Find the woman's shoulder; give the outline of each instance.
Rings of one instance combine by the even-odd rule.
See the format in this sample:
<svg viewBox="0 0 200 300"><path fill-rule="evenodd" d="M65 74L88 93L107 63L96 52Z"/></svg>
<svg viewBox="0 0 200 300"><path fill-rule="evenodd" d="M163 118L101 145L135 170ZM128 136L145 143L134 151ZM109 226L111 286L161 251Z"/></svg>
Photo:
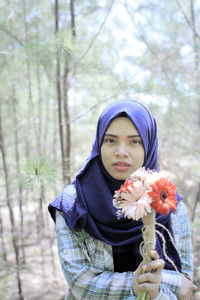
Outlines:
<svg viewBox="0 0 200 300"><path fill-rule="evenodd" d="M70 211L71 211L76 199L76 190L74 185L72 183L64 188L62 192L54 201L49 204L48 208L51 215L54 221L55 221L55 210L61 211L65 213L65 214Z"/></svg>
<svg viewBox="0 0 200 300"><path fill-rule="evenodd" d="M72 184L71 184L67 186L63 189L63 191L61 195L61 206L62 210L66 212L70 210L73 206L76 199L76 190L74 185Z"/></svg>
<svg viewBox="0 0 200 300"><path fill-rule="evenodd" d="M61 193L63 199L67 199L65 200L71 199L71 198L75 200L76 196L76 190L74 184L71 184L67 186L63 189L62 195Z"/></svg>

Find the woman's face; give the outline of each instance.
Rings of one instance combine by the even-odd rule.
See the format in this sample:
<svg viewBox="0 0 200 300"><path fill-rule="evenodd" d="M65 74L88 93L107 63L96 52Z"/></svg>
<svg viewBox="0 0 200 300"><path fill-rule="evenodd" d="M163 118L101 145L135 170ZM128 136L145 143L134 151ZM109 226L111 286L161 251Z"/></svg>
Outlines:
<svg viewBox="0 0 200 300"><path fill-rule="evenodd" d="M124 180L130 176L134 171L143 166L145 154L141 138L137 130L133 124L128 118L124 117L119 117L114 119L106 130L101 148L101 157L105 168L110 175L114 178L120 180Z"/></svg>

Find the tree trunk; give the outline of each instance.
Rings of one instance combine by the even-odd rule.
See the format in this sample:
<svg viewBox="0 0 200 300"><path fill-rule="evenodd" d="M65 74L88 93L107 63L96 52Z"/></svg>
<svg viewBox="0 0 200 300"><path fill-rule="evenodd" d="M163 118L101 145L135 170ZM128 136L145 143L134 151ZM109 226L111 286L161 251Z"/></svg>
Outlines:
<svg viewBox="0 0 200 300"><path fill-rule="evenodd" d="M62 111L62 104L61 85L61 66L59 54L59 45L56 47L58 47L56 51L56 88L57 92L58 112L59 128L60 138L60 142L62 158L62 166L63 178L63 182L65 179L65 163L64 144L64 138L63 123L62 118L63 120ZM55 0L55 39L57 39L57 37L59 30L59 0Z"/></svg>
<svg viewBox="0 0 200 300"><path fill-rule="evenodd" d="M200 131L200 99L198 91L199 91L200 78L199 71L199 64L200 60L199 56L198 45L199 39L198 41L197 36L195 33L197 32L196 27L196 20L194 6L193 0L190 1L191 15L191 22L193 31L193 43L194 63L194 74L195 74L194 78L195 84L195 88L197 92L197 100L196 98L197 104L197 120L199 129ZM198 188L198 189L194 205L192 212L192 221L194 221L195 217L196 209L198 204L200 200L200 183L199 181ZM195 143L196 145L196 140Z"/></svg>
<svg viewBox="0 0 200 300"><path fill-rule="evenodd" d="M54 166L57 166L58 164L57 147L58 149L58 136L57 129L58 115L56 109L57 108L54 108L53 113L53 143L52 147L53 153L53 158ZM58 185L54 184L54 194L56 198L58 194L57 186Z"/></svg>
<svg viewBox="0 0 200 300"><path fill-rule="evenodd" d="M22 287L20 275L19 264L19 249L18 245L17 236L15 229L15 222L13 208L12 202L10 194L10 190L8 170L6 158L6 154L4 144L4 138L2 128L2 119L1 106L1 102L0 104L0 150L2 155L3 167L4 174L5 178L6 192L6 199L9 212L10 223L11 227L12 241L14 249L15 256L16 270L17 279L18 293L19 299L22 300L24 299L22 291Z"/></svg>
<svg viewBox="0 0 200 300"><path fill-rule="evenodd" d="M197 33L196 28L196 20L195 16L194 5L193 0L190 1L191 15L191 20L192 26L193 32L192 30L193 36L193 44L194 60L194 67L196 71L198 70L199 66L199 59L198 42L197 37L195 33L196 31Z"/></svg>
<svg viewBox="0 0 200 300"><path fill-rule="evenodd" d="M75 0L71 0L70 3L70 7L71 23L72 35L75 39L76 35L76 31L75 18L75 8L74 3L75 5Z"/></svg>
<svg viewBox="0 0 200 300"><path fill-rule="evenodd" d="M33 133L35 136L35 143L32 144L38 145L37 144L37 142L39 139L36 126L35 125L35 116L33 100L32 91L32 85L31 68L29 56L29 54L26 50L26 68L27 84L28 94L27 113L27 119L28 121L27 126L29 133L27 132L26 138L27 140L27 158L29 157L30 153L30 143L29 139L31 130L30 129L30 122L32 123ZM28 32L27 17L26 0L23 0L23 7L24 19L25 39L25 45L27 48L28 42Z"/></svg>
<svg viewBox="0 0 200 300"><path fill-rule="evenodd" d="M20 168L19 147L18 148L19 143L18 130L18 121L17 114L18 106L17 108L18 100L17 102L15 83L16 80L15 75L10 68L10 66L8 63L8 67L11 80L12 88L11 87L12 93L11 97L12 105L13 120L14 136L14 151L15 155L16 171L16 177L18 180L18 186L17 184L18 190L18 201L19 205L20 225L20 237L21 241L22 259L23 263L25 263L25 258L24 237L24 225L23 206L23 202L22 189L20 180L21 176ZM13 23L11 19L9 23L10 28L11 32L13 28ZM8 0L8 5L10 12L11 10L11 5L10 0ZM11 41L12 49L14 49L14 45L13 38Z"/></svg>
<svg viewBox="0 0 200 300"><path fill-rule="evenodd" d="M4 261L7 261L7 256L5 243L4 236L4 230L2 217L1 214L2 216L1 211L1 206L0 209L0 231L1 243L1 247Z"/></svg>
<svg viewBox="0 0 200 300"><path fill-rule="evenodd" d="M49 155L47 152L48 151L47 140L48 135L49 131L49 103L49 99L51 96L49 91L46 91L44 105L45 106L44 113L44 118L43 135L42 152L42 156L45 157Z"/></svg>
<svg viewBox="0 0 200 300"><path fill-rule="evenodd" d="M40 189L39 204L39 221L38 219L40 230L39 230L42 234L45 227L44 217L43 212L43 203L45 199L45 195L44 186L42 182L40 184Z"/></svg>
<svg viewBox="0 0 200 300"><path fill-rule="evenodd" d="M64 73L63 78L63 88L64 108L65 121L66 135L66 147L64 155L64 179L66 184L69 184L71 181L71 128L70 123L69 104L69 99L68 95L70 86L69 83L70 66L71 60L71 55L68 53L66 57ZM72 35L75 40L76 37L75 14L75 8L74 6L75 0L71 0L70 3L70 11L71 25Z"/></svg>
<svg viewBox="0 0 200 300"><path fill-rule="evenodd" d="M43 107L41 83L41 78L40 65L39 61L37 61L36 66L36 78L37 82L38 98L38 115L37 132L37 138L38 136L37 142L37 146L40 159L41 159L42 155L42 147L41 143L42 129L42 117ZM37 43L39 46L40 42L40 32L39 23L37 23Z"/></svg>
<svg viewBox="0 0 200 300"><path fill-rule="evenodd" d="M199 181L197 195L196 196L194 206L192 210L192 218L191 218L194 223L195 218L196 210L198 204L200 200L200 183Z"/></svg>
<svg viewBox="0 0 200 300"><path fill-rule="evenodd" d="M200 77L199 70L200 56L199 58L198 44L199 40L196 33L197 32L196 25L196 20L194 6L193 0L190 0L191 16L191 23L193 38L193 44L194 62L194 72L195 70L194 77L195 87L196 91L199 91ZM199 92L197 92L197 112L198 124L200 130L200 101Z"/></svg>
<svg viewBox="0 0 200 300"><path fill-rule="evenodd" d="M64 180L65 184L69 184L71 181L70 171L71 167L70 165L71 157L70 159L71 153L71 131L69 111L68 98L69 85L68 83L69 73L69 69L66 62L65 70L63 80L63 87L64 107L65 124L66 132L66 144L64 156Z"/></svg>
<svg viewBox="0 0 200 300"><path fill-rule="evenodd" d="M16 178L20 181L21 174L20 169L19 148L18 150L19 141L18 134L18 129L17 110L17 101L14 83L13 82L12 91L12 97L13 117L14 138L15 146L15 150L16 170ZM23 263L25 263L25 257L24 238L24 219L23 208L23 204L22 187L20 182L18 186L19 198L19 202L20 222L20 230L21 246L23 257Z"/></svg>

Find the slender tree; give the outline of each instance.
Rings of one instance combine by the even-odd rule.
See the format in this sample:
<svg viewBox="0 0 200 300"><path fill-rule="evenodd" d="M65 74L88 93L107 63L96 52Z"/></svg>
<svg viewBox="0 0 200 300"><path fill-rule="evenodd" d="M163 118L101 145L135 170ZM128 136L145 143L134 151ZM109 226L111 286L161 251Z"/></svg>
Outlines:
<svg viewBox="0 0 200 300"><path fill-rule="evenodd" d="M18 115L17 102L18 102L16 94L15 85L14 81L12 79L12 96L11 94L13 113L13 118L14 138L14 149L16 164L16 177L18 180L18 197L19 201L20 223L20 232L21 246L23 258L23 262L25 263L26 256L25 255L24 238L25 234L24 227L24 221L23 202L23 197L22 188L20 180L21 176L20 164L19 145L19 141L18 132L17 127L18 129L18 120L17 113Z"/></svg>
<svg viewBox="0 0 200 300"><path fill-rule="evenodd" d="M40 139L38 135L37 127L35 124L35 109L33 97L33 93L32 89L33 89L31 64L29 54L27 50L28 49L29 37L29 29L27 19L27 4L26 0L23 0L23 8L24 28L24 32L25 48L26 60L25 58L26 76L26 80L28 93L27 110L27 121L28 119L27 128L26 142L27 144L27 158L29 158L31 149L29 148L32 146L30 140L31 128L33 129L34 137L35 144L37 145L38 141L40 141ZM38 150L36 147L36 151Z"/></svg>
<svg viewBox="0 0 200 300"><path fill-rule="evenodd" d="M70 75L70 68L72 68L72 56L70 52L66 54L63 78L63 93L64 111L65 121L66 135L66 139L64 157L64 178L65 184L69 184L71 181L71 165L70 167L71 159L70 157L71 153L71 133L70 118L69 107L69 103ZM71 0L70 3L70 11L71 27L72 37L74 41L76 39L76 35L75 14L75 0Z"/></svg>
<svg viewBox="0 0 200 300"><path fill-rule="evenodd" d="M58 45L57 45L56 54L56 89L57 93L58 111L59 128L60 138L60 143L62 158L62 164L63 180L64 182L65 174L65 166L64 161L65 163L64 143L64 133L63 124L64 126L63 119L63 113L62 109L63 105L62 99L61 88L61 69L60 54L60 50ZM56 45L57 43L59 31L59 0L55 0L55 7L54 11L55 17L55 37Z"/></svg>
<svg viewBox="0 0 200 300"><path fill-rule="evenodd" d="M6 248L5 238L3 238L7 235L4 233L3 218L2 220L1 205L0 208L0 233L1 243L2 255L5 262L7 261L7 257Z"/></svg>
<svg viewBox="0 0 200 300"><path fill-rule="evenodd" d="M4 137L2 125L2 118L1 105L1 101L0 104L0 149L2 157L4 174L5 178L6 194L6 199L9 212L10 222L11 227L12 241L14 249L16 268L17 283L18 289L18 295L20 300L24 300L22 289L22 285L20 275L20 268L19 253L19 249L17 237L16 227L15 222L13 209L13 205L10 190L10 182L9 178L7 162L6 157L6 153L4 143Z"/></svg>
<svg viewBox="0 0 200 300"><path fill-rule="evenodd" d="M197 125L199 132L200 130L200 98L199 94L200 86L200 74L199 76L200 67L199 62L200 64L199 51L199 46L200 40L198 37L198 32L196 24L196 18L194 6L194 1L190 0L191 20L191 25L193 41L193 46L194 66L194 75L195 73L194 79L194 83L197 96L196 95L197 109ZM194 222L197 206L200 201L200 180L197 184L197 193L195 198L194 205L192 211L192 219Z"/></svg>
<svg viewBox="0 0 200 300"><path fill-rule="evenodd" d="M24 237L24 223L23 202L23 198L22 187L20 183L21 174L20 165L19 144L19 137L18 128L19 124L18 117L18 99L16 93L16 79L15 72L12 72L12 67L14 63L14 57L15 57L12 53L10 60L11 61L7 60L7 63L10 80L11 90L12 115L14 136L14 153L16 168L16 177L18 181L17 190L18 188L18 198L20 221L20 238L21 242L22 258L23 263L25 263L25 256ZM10 18L8 27L12 32L13 28L13 20L11 19ZM15 45L14 41L12 38L10 41L10 46L11 44L12 51L14 51ZM11 9L11 5L10 0L8 0L9 11L13 11Z"/></svg>

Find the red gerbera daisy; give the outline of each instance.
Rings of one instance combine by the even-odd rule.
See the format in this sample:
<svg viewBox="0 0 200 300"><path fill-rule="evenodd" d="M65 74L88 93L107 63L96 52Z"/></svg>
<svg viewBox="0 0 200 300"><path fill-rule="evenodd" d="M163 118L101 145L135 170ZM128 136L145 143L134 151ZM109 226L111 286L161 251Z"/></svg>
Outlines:
<svg viewBox="0 0 200 300"><path fill-rule="evenodd" d="M133 187L134 180L131 180L131 181L128 179L126 179L123 186L122 184L120 188L117 192L118 193L126 192L130 193L129 188L129 187Z"/></svg>
<svg viewBox="0 0 200 300"><path fill-rule="evenodd" d="M176 197L176 187L169 179L165 178L161 178L154 183L155 184L150 185L151 190L147 192L152 199L152 202L150 203L151 207L153 207L157 214L158 213L163 214L165 215L169 213L170 207L175 213L176 209L177 200Z"/></svg>

